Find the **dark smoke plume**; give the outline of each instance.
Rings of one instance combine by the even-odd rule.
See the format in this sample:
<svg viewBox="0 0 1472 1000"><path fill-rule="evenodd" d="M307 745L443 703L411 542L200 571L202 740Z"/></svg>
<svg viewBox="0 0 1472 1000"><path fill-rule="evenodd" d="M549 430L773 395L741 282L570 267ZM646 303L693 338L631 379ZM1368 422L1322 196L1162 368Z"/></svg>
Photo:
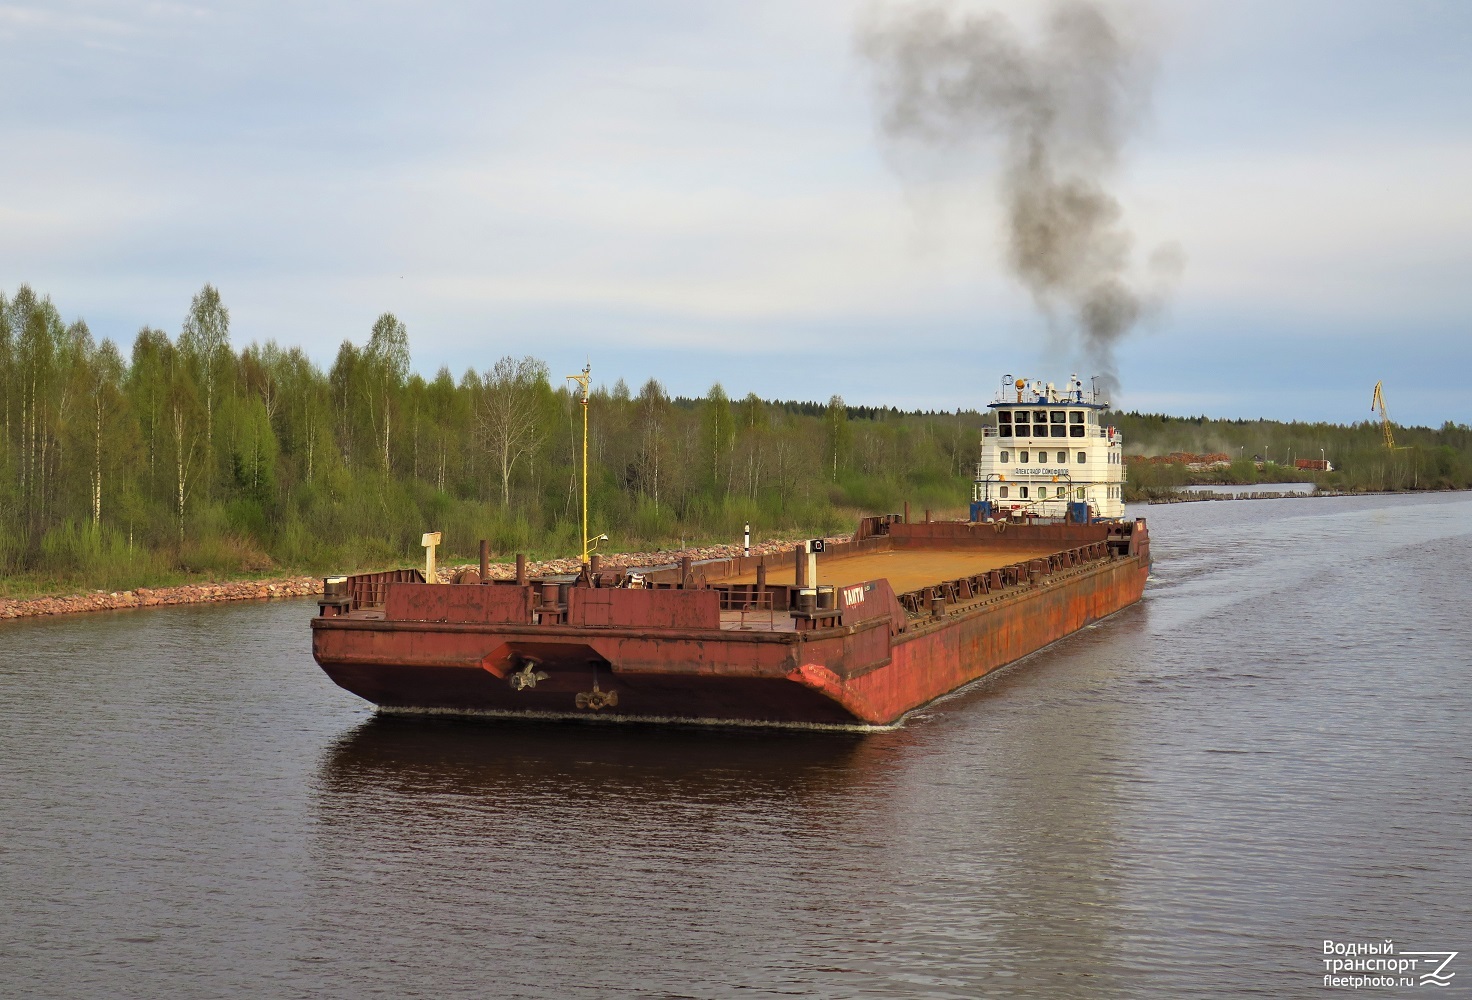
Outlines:
<svg viewBox="0 0 1472 1000"><path fill-rule="evenodd" d="M1000 137L1003 154L1002 190L1008 225L1008 262L1055 328L1074 338L1077 352L1111 388L1117 381L1113 348L1151 306L1150 297L1131 284L1129 273L1131 241L1118 200L1104 187L1127 137L1139 121L1147 100L1148 58L1095 3L1084 0L1056 0L1047 7L1041 38L1029 45L1008 20L995 13L958 14L949 6L933 3L876 13L859 28L858 48L875 65L882 132L893 144L964 156L989 137ZM1151 258L1156 271L1179 269L1179 250L1165 250Z"/></svg>

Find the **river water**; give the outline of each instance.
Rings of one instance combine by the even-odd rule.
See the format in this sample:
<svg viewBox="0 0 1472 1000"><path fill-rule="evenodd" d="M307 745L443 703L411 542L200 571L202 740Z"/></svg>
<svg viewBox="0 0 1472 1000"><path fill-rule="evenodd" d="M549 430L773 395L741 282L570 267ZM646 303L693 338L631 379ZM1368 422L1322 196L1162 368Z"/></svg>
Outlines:
<svg viewBox="0 0 1472 1000"><path fill-rule="evenodd" d="M1468 690L1472 495L1264 500L1148 507L1156 564L1145 601L882 733L856 734L465 722L382 718L326 680L309 657L310 602L188 607L11 622L0 627L0 995L34 997L662 997L1291 996L1352 991L1323 986L1325 940L1464 953L1449 966L1454 994L1472 980L1472 700ZM1414 989L1364 987L1372 995L1406 995Z"/></svg>

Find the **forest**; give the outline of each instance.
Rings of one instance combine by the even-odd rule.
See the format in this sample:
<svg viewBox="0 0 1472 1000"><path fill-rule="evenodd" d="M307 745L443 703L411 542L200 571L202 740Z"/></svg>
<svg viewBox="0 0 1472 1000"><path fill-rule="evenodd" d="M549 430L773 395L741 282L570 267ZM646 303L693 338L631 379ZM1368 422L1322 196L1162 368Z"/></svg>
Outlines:
<svg viewBox="0 0 1472 1000"><path fill-rule="evenodd" d="M325 372L298 347L232 343L229 311L216 288L206 284L190 302L176 333L144 326L127 349L93 337L84 320L66 321L50 299L23 285L0 302L0 594L84 588L115 590L204 578L224 579L286 570L341 571L418 561L421 532L443 532L442 559L471 558L481 537L503 558L517 550L545 556L577 553L580 533L581 389L534 357L504 357L457 375L444 367L428 378L412 370L408 329L390 312L380 316L357 344L346 340ZM738 538L744 522L759 536L847 532L861 513L896 511L906 502L956 515L965 509L984 416L980 409L930 413L848 405L836 394L825 403L732 396L718 381L700 398L671 397L654 376L640 387L594 385L589 398L589 533L610 535L609 548L626 551ZM1220 420L1120 413L1112 415L1131 452L1220 451L1233 454L1232 482L1274 476L1292 455L1318 458L1321 447L1339 470L1318 478L1341 489L1437 489L1472 486L1472 431L1465 425L1395 429L1398 451L1386 451L1378 422L1351 426ZM1186 481L1179 466L1131 463L1136 498Z"/></svg>

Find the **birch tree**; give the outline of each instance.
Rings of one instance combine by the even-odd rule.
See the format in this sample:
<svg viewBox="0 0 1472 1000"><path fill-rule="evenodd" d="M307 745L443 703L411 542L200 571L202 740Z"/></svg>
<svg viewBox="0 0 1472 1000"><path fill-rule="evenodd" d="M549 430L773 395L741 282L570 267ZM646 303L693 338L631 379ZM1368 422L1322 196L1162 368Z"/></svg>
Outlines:
<svg viewBox="0 0 1472 1000"><path fill-rule="evenodd" d="M194 384L180 351L175 348L167 357L169 377L167 403L174 462L174 504L179 544L183 544L187 501L197 478L196 454L200 443L199 419L202 407ZM207 418L207 408L203 415Z"/></svg>
<svg viewBox="0 0 1472 1000"><path fill-rule="evenodd" d="M550 396L549 368L537 358L504 356L483 376L478 425L487 450L500 469L502 508L510 507L510 485L513 471L518 461L540 446L545 431L540 404L544 392Z"/></svg>
<svg viewBox="0 0 1472 1000"><path fill-rule="evenodd" d="M93 457L91 477L91 511L93 528L100 532L102 516L104 462L104 441L115 420L121 415L123 399L121 391L124 364L116 346L109 340L104 340L88 359L87 370L90 408L92 417Z"/></svg>
<svg viewBox="0 0 1472 1000"><path fill-rule="evenodd" d="M836 394L830 397L825 413L825 424L831 460L831 481L836 483L841 451L846 450L851 435L847 420L847 411L843 398Z"/></svg>
<svg viewBox="0 0 1472 1000"><path fill-rule="evenodd" d="M729 494L729 474L726 478L726 487L722 489L722 454L731 452L734 436L733 418L730 401L722 385L718 382L713 384L706 397L704 409L704 429L705 443L710 459L710 482L713 493Z"/></svg>
<svg viewBox="0 0 1472 1000"><path fill-rule="evenodd" d="M381 420L382 430L378 436L381 443L381 457L385 478L391 474L391 458L390 445L393 402L409 373L410 357L406 326L391 313L385 312L375 321L364 356L369 368L368 390L371 394L370 405L370 421L377 427L373 411L375 403Z"/></svg>
<svg viewBox="0 0 1472 1000"><path fill-rule="evenodd" d="M661 463L665 450L664 431L668 415L669 401L661 384L651 377L645 384L635 402L639 431L639 462L641 490L652 500L655 513L659 513L661 483Z"/></svg>
<svg viewBox="0 0 1472 1000"><path fill-rule="evenodd" d="M213 421L224 368L231 360L229 348L229 313L216 289L208 282L193 298L178 341L178 348L197 370L204 389L204 460L206 497L213 494Z"/></svg>

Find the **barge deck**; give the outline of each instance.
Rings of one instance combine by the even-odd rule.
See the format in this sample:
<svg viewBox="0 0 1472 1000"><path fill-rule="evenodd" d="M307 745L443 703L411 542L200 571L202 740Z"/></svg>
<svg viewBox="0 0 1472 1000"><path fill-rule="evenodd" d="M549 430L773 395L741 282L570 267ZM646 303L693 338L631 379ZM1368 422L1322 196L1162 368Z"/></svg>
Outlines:
<svg viewBox="0 0 1472 1000"><path fill-rule="evenodd" d="M864 519L852 541L828 546L810 580L804 554L691 563L641 574L601 573L591 566L575 580L530 580L485 584L426 584L415 570L335 580L313 625L313 655L336 683L384 708L514 716L860 727L895 725L907 712L1139 600L1149 568L1148 535L1144 522L1072 524L906 523L893 516Z"/></svg>

